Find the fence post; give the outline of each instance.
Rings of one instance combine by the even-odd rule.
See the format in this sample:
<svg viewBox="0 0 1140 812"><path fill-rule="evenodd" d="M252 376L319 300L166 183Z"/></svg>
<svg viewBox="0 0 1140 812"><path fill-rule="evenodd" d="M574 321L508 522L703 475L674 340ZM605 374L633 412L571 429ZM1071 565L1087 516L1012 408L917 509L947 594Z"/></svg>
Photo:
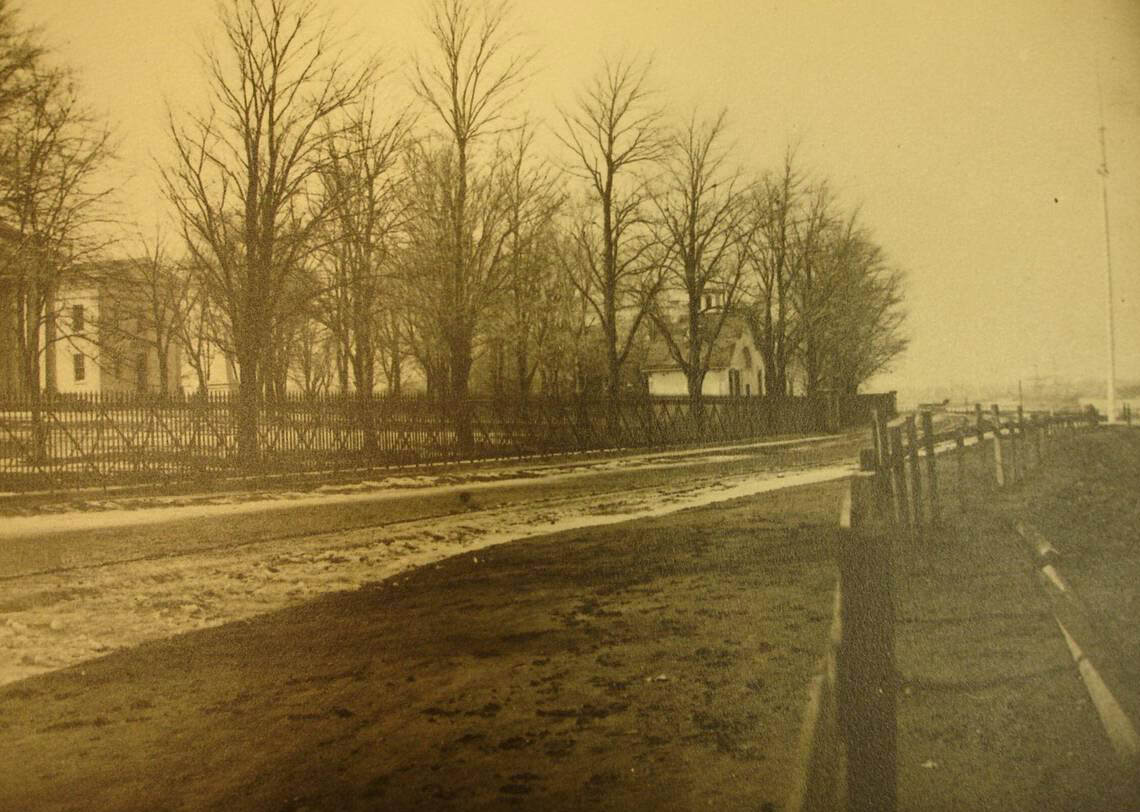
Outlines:
<svg viewBox="0 0 1140 812"><path fill-rule="evenodd" d="M1011 484L1017 484L1021 479L1020 448L1018 438L1018 431L1016 419L1008 425L1009 472Z"/></svg>
<svg viewBox="0 0 1140 812"><path fill-rule="evenodd" d="M905 459L903 454L902 431L901 426L896 425L890 429L890 473L891 487L894 497L894 516L895 524L899 526L906 525L910 519L907 496L907 490L905 478Z"/></svg>
<svg viewBox="0 0 1140 812"><path fill-rule="evenodd" d="M956 445L955 458L956 456L956 487L959 507L959 511L964 513L966 510L966 498L965 479L966 463L965 440L964 432L960 429L956 433L955 441Z"/></svg>
<svg viewBox="0 0 1140 812"><path fill-rule="evenodd" d="M936 467L935 445L932 412L924 410L921 414L923 437L923 443L926 456L926 462L928 485L930 497L930 521L932 525L937 525L940 518L940 499Z"/></svg>
<svg viewBox="0 0 1140 812"><path fill-rule="evenodd" d="M919 463L919 445L916 428L916 422L913 415L908 415L905 423L908 447L907 451L910 479L913 532L916 537L921 534L924 521L923 512L922 481Z"/></svg>
<svg viewBox="0 0 1140 812"><path fill-rule="evenodd" d="M890 473L891 455L889 438L883 413L877 408L872 410L872 429L875 446L874 450L875 458L875 468L879 473L875 480L877 507L881 516L889 515L892 510L892 490Z"/></svg>
<svg viewBox="0 0 1140 812"><path fill-rule="evenodd" d="M975 407L975 430L977 442L978 459L983 479L987 477L989 464L986 456L984 419L981 404L976 402Z"/></svg>
<svg viewBox="0 0 1140 812"><path fill-rule="evenodd" d="M1024 480L1028 466L1028 452L1027 445L1025 441L1025 423L1023 407L1019 405L1017 410L1016 433L1016 452L1014 456L1014 463L1016 471L1016 479L1020 481Z"/></svg>
<svg viewBox="0 0 1140 812"><path fill-rule="evenodd" d="M841 724L847 753L847 812L894 812L897 806L897 693L894 648L894 606L892 536L880 518L874 515L874 476L863 472L849 479L849 533L845 535L840 560L843 634L838 692Z"/></svg>
<svg viewBox="0 0 1140 812"><path fill-rule="evenodd" d="M992 404L992 412L994 423L994 467L996 482L998 487L1004 487L1005 483L1005 475L1002 443L1000 411L997 404Z"/></svg>

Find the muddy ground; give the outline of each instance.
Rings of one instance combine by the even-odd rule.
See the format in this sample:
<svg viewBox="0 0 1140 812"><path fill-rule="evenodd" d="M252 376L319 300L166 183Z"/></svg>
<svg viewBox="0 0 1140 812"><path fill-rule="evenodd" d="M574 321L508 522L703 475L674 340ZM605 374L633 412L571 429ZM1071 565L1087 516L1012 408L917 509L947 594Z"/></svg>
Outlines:
<svg viewBox="0 0 1140 812"><path fill-rule="evenodd" d="M717 454L666 454L553 466L523 473L511 468L452 472L445 482L402 483L399 487L368 482L324 488L317 495L273 494L274 498L217 502L218 495L204 495L187 506L154 506L151 499L135 509L101 509L6 519L0 526L0 684L76 664L108 652L189 631L216 626L302 603L325 593L353 589L456 555L527 537L657 515L791 483L844 477L850 465L804 466L802 459L843 460L856 440L839 438L799 448L766 445Z"/></svg>
<svg viewBox="0 0 1140 812"><path fill-rule="evenodd" d="M834 571L829 552L841 486L833 482L644 521L530 539L451 558L390 580L261 617L152 643L0 689L0 736L8 757L0 769L0 809L484 809L521 805L534 809L779 809L786 798L807 685L830 623Z"/></svg>
<svg viewBox="0 0 1140 812"><path fill-rule="evenodd" d="M389 578L264 615L146 643L0 689L0 809L763 809L784 809L807 689L830 622L836 511L842 484L832 483L791 489L655 518L531 538L456 555ZM1105 430L1063 441L1025 483L998 492L982 479L985 457L970 449L965 511L958 508L953 457L941 462L944 525L896 545L900 810L961 810L1117 812L1140 808L1128 768L1113 752L1053 618L1032 558L1014 530L1019 519L1034 522L1062 552L1058 565L1088 606L1100 639L1091 647L1111 688L1135 721L1140 691L1140 563L1136 550L1140 486L1140 432ZM339 564L306 559L302 549L294 574Z"/></svg>

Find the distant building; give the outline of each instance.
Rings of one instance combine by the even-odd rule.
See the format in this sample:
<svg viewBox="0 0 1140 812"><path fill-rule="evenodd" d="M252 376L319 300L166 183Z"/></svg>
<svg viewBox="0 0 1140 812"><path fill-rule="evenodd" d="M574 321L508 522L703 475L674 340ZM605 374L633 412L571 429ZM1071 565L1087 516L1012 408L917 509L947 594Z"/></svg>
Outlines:
<svg viewBox="0 0 1140 812"><path fill-rule="evenodd" d="M184 357L178 371L180 389L187 394L200 393L204 382L206 392L237 392L239 378L234 358L220 348L214 342L203 341L203 349L200 361L202 380L199 379L199 371L188 357Z"/></svg>
<svg viewBox="0 0 1140 812"><path fill-rule="evenodd" d="M163 390L160 374L161 366L149 318L129 304L131 297L124 295L122 286L127 284L120 275L108 272L113 266L109 264L84 274L85 282L66 286L58 295L52 340L46 342L41 364L42 378L46 387L61 393L97 392L133 392L156 393ZM180 354L178 346L172 342L168 352L166 392L180 392Z"/></svg>
<svg viewBox="0 0 1140 812"><path fill-rule="evenodd" d="M712 344L707 372L702 384L702 394L706 396L760 396L764 390L763 364L748 321L740 316L730 312ZM643 370L650 396L684 396L689 393L686 375L671 353L666 337L657 329L652 334ZM675 293L664 298L663 305L675 343L683 347L689 322L684 312L688 301ZM724 304L721 291L709 290L702 301L703 323L711 332L720 317Z"/></svg>

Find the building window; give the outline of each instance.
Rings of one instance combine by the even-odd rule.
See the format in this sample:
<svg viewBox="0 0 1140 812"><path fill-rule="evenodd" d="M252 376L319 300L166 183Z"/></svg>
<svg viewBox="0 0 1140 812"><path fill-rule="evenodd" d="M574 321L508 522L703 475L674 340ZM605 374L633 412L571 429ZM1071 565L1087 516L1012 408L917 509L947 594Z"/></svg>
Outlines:
<svg viewBox="0 0 1140 812"><path fill-rule="evenodd" d="M71 312L72 333L76 334L80 334L84 331L85 325L85 310L84 305L80 304L72 305Z"/></svg>
<svg viewBox="0 0 1140 812"><path fill-rule="evenodd" d="M81 353L76 353L73 357L73 377L75 382L81 382L85 380L85 356Z"/></svg>
<svg viewBox="0 0 1140 812"><path fill-rule="evenodd" d="M740 371L736 369L729 369L729 394L732 396L739 396L741 392L741 382Z"/></svg>

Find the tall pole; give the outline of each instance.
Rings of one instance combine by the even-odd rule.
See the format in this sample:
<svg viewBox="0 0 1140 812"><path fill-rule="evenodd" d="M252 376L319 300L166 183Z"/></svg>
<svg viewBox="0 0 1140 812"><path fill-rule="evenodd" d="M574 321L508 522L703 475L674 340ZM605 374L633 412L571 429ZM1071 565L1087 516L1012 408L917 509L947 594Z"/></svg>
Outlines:
<svg viewBox="0 0 1140 812"><path fill-rule="evenodd" d="M1103 103L1098 75L1098 93L1100 105L1100 126L1099 130L1102 161L1098 171L1102 179L1102 194L1104 218L1104 236L1106 271L1107 305L1108 369L1107 394L1107 419L1110 424L1116 421L1115 341L1114 324L1113 285L1111 258L1110 227L1108 200L1108 173Z"/></svg>

